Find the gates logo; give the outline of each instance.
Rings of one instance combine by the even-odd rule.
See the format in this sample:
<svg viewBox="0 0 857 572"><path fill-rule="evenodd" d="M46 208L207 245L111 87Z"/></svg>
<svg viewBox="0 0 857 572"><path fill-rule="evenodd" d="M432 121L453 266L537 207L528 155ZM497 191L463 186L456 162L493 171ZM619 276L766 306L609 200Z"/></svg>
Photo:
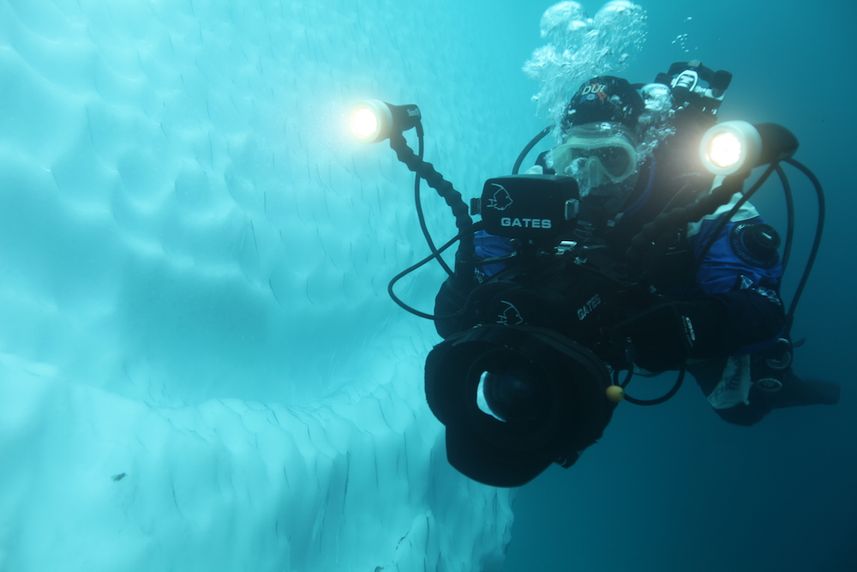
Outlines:
<svg viewBox="0 0 857 572"><path fill-rule="evenodd" d="M498 314L496 323L506 326L515 326L523 324L525 321L522 315L516 306L507 300L499 300L504 307L502 311Z"/></svg>
<svg viewBox="0 0 857 572"><path fill-rule="evenodd" d="M513 204L513 200L509 192L502 186L492 182L492 186L496 188L493 196L489 198L487 208L492 208L498 211L503 211Z"/></svg>

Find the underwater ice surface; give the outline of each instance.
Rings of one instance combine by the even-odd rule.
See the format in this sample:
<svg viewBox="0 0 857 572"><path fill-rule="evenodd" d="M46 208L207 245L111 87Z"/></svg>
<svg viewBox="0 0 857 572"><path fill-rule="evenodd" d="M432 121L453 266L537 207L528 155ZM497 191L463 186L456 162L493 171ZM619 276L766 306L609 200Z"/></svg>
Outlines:
<svg viewBox="0 0 857 572"><path fill-rule="evenodd" d="M408 85L435 86L419 103L450 102L475 81L447 71L453 54L432 31L465 28L467 11L427 13L418 30L392 2L126 2L1 0L0 5L0 467L0 571L288 570L309 571L473 570L500 560L512 526L508 493L473 484L447 467L439 425L423 403L422 362L437 334L395 308L386 296L387 279L425 253L412 212L410 178L383 146L356 150L339 132L342 110L357 97L417 98ZM428 153L466 180L472 165L438 149L486 120L489 113L465 102L438 119ZM404 283L400 292L419 307L430 305L436 274L426 285ZM444 212L435 208L429 219L437 232L447 232ZM412 58L406 53L412 40L422 42Z"/></svg>

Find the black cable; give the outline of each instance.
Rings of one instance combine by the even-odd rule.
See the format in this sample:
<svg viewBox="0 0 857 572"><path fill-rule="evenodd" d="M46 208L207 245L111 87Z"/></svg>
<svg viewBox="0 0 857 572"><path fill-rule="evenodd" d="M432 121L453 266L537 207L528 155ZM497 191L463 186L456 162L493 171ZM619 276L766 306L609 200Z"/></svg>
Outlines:
<svg viewBox="0 0 857 572"><path fill-rule="evenodd" d="M613 384L622 387L623 389L630 383L635 372L634 373L633 365L626 370L625 380L619 382L619 370L613 370Z"/></svg>
<svg viewBox="0 0 857 572"><path fill-rule="evenodd" d="M473 221L470 216L468 207L463 200L460 192L436 170L433 165L420 159L408 146L402 133L395 132L390 135L389 142L398 159L408 167L412 172L417 173L441 196L452 211L461 242L455 258L455 270L452 276L466 286L473 280L475 249L473 233ZM439 254L433 252L431 256L437 258Z"/></svg>
<svg viewBox="0 0 857 572"><path fill-rule="evenodd" d="M786 315L785 333L788 338L793 322L794 315L811 273L820 247L825 222L826 210L824 191L818 179L810 169L795 159L789 158L785 161L800 171L810 180L816 193L818 204L818 220L812 247L800 281Z"/></svg>
<svg viewBox="0 0 857 572"><path fill-rule="evenodd" d="M744 176L733 175L726 178L719 186L708 193L700 196L692 203L688 205L676 207L657 216L651 221L645 224L631 240L626 253L626 259L630 267L636 271L645 273L647 262L650 252L658 245L658 241L666 235L686 226L689 222L696 221L715 212L721 206L728 203L733 195L741 190Z"/></svg>
<svg viewBox="0 0 857 572"><path fill-rule="evenodd" d="M453 271L441 256L428 230L421 201L421 177L419 173L415 171L414 187L415 205L419 224L432 255L443 268L448 275L452 275ZM422 162L424 155L424 134L422 122L418 122L416 126L416 131L418 139L418 150L417 157Z"/></svg>
<svg viewBox="0 0 857 572"><path fill-rule="evenodd" d="M539 142L552 130L553 126L549 125L532 138L530 142L525 146L519 154L514 164L512 171L513 174L517 175L524 160L535 145Z"/></svg>
<svg viewBox="0 0 857 572"><path fill-rule="evenodd" d="M437 257L434 252L422 260L404 270L392 278L388 285L387 289L388 293L395 303L408 312L420 317L431 320L436 320L436 316L417 310L404 302L395 294L394 289L395 284L404 277L418 269ZM462 238L462 234L458 234L436 250L437 255L445 251Z"/></svg>
<svg viewBox="0 0 857 572"><path fill-rule="evenodd" d="M632 397L627 392L623 395L625 400L635 405L646 406L654 406L664 403L676 395L682 385L685 378L686 368L681 368L673 386L667 393L660 397L652 399L640 399ZM630 377L627 381L630 382Z"/></svg>
<svg viewBox="0 0 857 572"><path fill-rule="evenodd" d="M786 270L790 259L793 241L795 216L793 195L789 180L781 167L777 165L775 170L781 182L784 194L784 198L786 203L787 217L787 223L786 238L783 250L782 266L783 274Z"/></svg>
<svg viewBox="0 0 857 572"><path fill-rule="evenodd" d="M691 181L685 182L673 195L667 202L664 206L658 213L658 215L669 211L670 207L696 182L692 180ZM701 175L695 173L686 175L685 178L693 178L691 177L701 178Z"/></svg>
<svg viewBox="0 0 857 572"><path fill-rule="evenodd" d="M513 254L496 257L486 258L474 262L475 266L482 266L496 263L514 259L518 258L517 253L511 253Z"/></svg>

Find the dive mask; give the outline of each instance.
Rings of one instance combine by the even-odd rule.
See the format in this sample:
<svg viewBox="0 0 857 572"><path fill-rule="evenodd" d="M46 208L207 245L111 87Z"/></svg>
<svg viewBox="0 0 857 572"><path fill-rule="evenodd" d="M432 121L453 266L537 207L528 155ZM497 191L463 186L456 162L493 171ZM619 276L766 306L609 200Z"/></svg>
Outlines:
<svg viewBox="0 0 857 572"><path fill-rule="evenodd" d="M595 188L612 183L620 183L629 178L636 170L638 157L631 133L623 126L613 123L592 123L573 127L567 131L565 141L552 150L553 166L557 174L577 177L584 187Z"/></svg>

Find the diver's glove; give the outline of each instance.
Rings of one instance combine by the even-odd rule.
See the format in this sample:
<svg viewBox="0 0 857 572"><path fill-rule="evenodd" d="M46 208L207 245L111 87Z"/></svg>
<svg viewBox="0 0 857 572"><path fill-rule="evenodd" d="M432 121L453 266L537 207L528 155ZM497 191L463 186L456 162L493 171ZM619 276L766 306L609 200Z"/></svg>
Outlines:
<svg viewBox="0 0 857 572"><path fill-rule="evenodd" d="M629 318L614 329L615 334L630 340L633 361L638 366L652 372L657 372L681 368L689 357L702 358L715 357L723 346L726 333L723 304L713 297L690 301L673 301L660 303Z"/></svg>
<svg viewBox="0 0 857 572"><path fill-rule="evenodd" d="M457 276L451 276L444 281L436 296L434 309L435 317L435 326L439 335L445 339L455 333L471 327L476 323L475 315L466 311L466 306L469 295L476 284L475 280L469 281L463 281Z"/></svg>

